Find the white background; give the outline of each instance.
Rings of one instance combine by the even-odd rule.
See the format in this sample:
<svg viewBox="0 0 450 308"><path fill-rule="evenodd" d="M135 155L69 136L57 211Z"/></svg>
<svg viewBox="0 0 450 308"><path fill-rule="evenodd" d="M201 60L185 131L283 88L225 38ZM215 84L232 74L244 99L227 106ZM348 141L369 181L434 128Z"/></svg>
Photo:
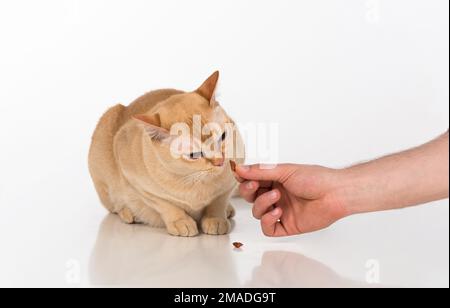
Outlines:
<svg viewBox="0 0 450 308"><path fill-rule="evenodd" d="M367 260L374 259L380 263L382 285L392 286L449 286L449 223L448 200L415 209L353 217L317 234L287 239L266 239L260 234L257 223L250 218L249 208L236 201L240 208L235 230L230 237L187 240L170 238L160 231L127 228L107 217L103 227L121 231L96 239L100 225L106 214L99 204L87 173L87 154L91 134L100 115L110 106L119 102L126 104L147 91L164 87L193 90L217 68L222 73L220 102L239 123L280 123L279 160L341 167L420 144L445 131L449 125L449 2L445 0L238 0L229 1L193 0L112 1L108 0L0 1L0 245L0 286L55 286L109 284L113 281L102 276L114 276L116 284L132 284L184 286L183 282L192 283L195 274L157 265L168 256L181 255L172 262L183 265L185 243L199 254L205 253L204 243L225 250L220 256L203 254L211 263L199 261L195 269L204 268L206 275L231 286L345 285L348 280L365 282ZM229 241L247 241L246 250L240 254L229 251ZM99 243L114 238L117 250L97 252ZM287 273L298 273L289 279L279 264L289 258ZM215 286L214 281L198 278L198 286ZM161 241L168 243L160 254L151 254ZM135 264L138 268L115 273L124 264ZM269 277L280 277L266 284L259 274L262 270ZM233 263L227 272L218 271L221 262ZM330 270L343 279L325 275L322 280L316 278ZM316 266L304 261L300 254L308 255ZM73 280L66 267L79 273ZM96 262L109 265L97 271ZM136 280L133 275L142 270L146 272ZM119 244L124 235L129 246ZM269 252L282 250L290 254ZM163 274L155 278L158 268Z"/></svg>

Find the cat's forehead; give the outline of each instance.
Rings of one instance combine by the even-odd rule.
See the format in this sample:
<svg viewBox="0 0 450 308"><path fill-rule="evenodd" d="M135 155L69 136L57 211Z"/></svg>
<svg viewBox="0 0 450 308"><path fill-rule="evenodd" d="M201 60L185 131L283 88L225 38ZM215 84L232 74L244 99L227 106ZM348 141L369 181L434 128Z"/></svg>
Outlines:
<svg viewBox="0 0 450 308"><path fill-rule="evenodd" d="M222 126L229 122L230 120L227 115L222 108L218 105L215 107L214 107L211 113L210 120L209 122L216 123Z"/></svg>
<svg viewBox="0 0 450 308"><path fill-rule="evenodd" d="M223 127L225 124L230 122L230 120L224 111L220 106L214 106L216 107L211 107L206 110L202 110L201 112L196 113L192 113L190 116L191 119L195 119L197 118L201 122L203 126L206 125L213 124L218 126Z"/></svg>
<svg viewBox="0 0 450 308"><path fill-rule="evenodd" d="M183 122L187 124L191 128L203 129L206 127L215 131L219 130L224 130L226 126L230 121L226 114L221 107L216 107L208 110L202 110L198 112L189 113L186 117Z"/></svg>
<svg viewBox="0 0 450 308"><path fill-rule="evenodd" d="M198 125L199 123L203 126L212 123L214 123L222 127L230 121L227 115L220 105L211 106L208 102L197 95L181 95L174 98L167 106L164 118L168 123L166 124L185 123L191 127L195 124Z"/></svg>

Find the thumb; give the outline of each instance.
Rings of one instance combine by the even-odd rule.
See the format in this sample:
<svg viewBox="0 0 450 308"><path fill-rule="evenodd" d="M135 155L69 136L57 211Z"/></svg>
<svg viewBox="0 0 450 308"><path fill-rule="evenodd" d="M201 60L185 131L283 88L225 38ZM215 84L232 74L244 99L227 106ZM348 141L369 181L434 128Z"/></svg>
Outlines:
<svg viewBox="0 0 450 308"><path fill-rule="evenodd" d="M237 166L236 173L241 177L246 180L259 181L273 181L283 183L300 167L292 164L268 165L256 164L258 165L244 166Z"/></svg>

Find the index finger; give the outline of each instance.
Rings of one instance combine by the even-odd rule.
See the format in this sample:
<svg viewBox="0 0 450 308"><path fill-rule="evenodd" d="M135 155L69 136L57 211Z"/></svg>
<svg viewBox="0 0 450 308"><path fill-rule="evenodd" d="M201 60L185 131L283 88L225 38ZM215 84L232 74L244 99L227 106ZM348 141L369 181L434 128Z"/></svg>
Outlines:
<svg viewBox="0 0 450 308"><path fill-rule="evenodd" d="M259 164L248 166L242 165L236 166L235 170L237 175L242 178L247 180L262 181L267 181L278 182L282 183L289 179L295 172L299 167L294 165L285 164L279 165L270 165Z"/></svg>

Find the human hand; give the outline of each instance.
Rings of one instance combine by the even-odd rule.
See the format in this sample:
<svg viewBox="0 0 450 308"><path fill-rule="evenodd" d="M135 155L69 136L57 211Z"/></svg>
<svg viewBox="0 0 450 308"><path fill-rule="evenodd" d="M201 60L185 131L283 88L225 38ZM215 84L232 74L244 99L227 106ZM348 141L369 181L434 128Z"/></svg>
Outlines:
<svg viewBox="0 0 450 308"><path fill-rule="evenodd" d="M267 236L276 237L294 235L316 231L327 227L349 214L344 205L344 200L340 189L340 171L317 166L293 165L284 164L271 169L261 165L245 166L237 166L236 175L240 180L244 179L239 188L241 196L247 201L254 204L253 209L253 214L255 218L260 220L263 233Z"/></svg>
<svg viewBox="0 0 450 308"><path fill-rule="evenodd" d="M236 177L240 183L240 192L243 198L254 204L253 215L260 220L263 231L267 236L286 236L316 231L327 227L338 220L351 214L398 209L447 198L449 194L449 132L421 146L402 152L340 170L331 169L317 166L295 165L279 165L274 168L266 168L260 165L248 166L237 166Z"/></svg>

